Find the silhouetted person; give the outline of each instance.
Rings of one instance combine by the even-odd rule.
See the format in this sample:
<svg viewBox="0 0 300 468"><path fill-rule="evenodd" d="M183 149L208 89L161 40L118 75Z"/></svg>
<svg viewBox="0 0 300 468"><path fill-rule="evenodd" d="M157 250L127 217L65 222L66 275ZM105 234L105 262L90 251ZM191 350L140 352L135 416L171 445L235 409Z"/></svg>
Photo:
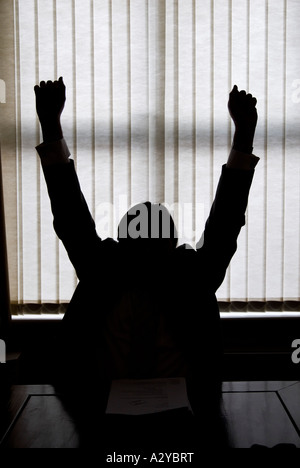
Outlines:
<svg viewBox="0 0 300 468"><path fill-rule="evenodd" d="M204 234L195 249L177 245L177 232L172 218L164 206L145 202L132 208L120 222L117 240L100 238L96 232L95 225L81 190L72 159L63 136L60 118L65 102L65 86L61 77L58 81L41 82L35 89L37 111L43 135L43 143L37 147L47 184L54 220L54 228L65 247L78 276L79 282L63 320L60 339L52 345L51 356L56 381L66 386L99 389L115 378L185 377L190 386L192 403L197 407L197 400L192 397L205 388L209 396L219 389L222 353L219 312L215 293L223 280L230 261L236 249L236 240L244 223L249 191L258 158L252 154L254 137L257 120L256 99L234 86L229 96L228 108L235 125L233 145L227 162L223 167L215 197L205 228Z"/></svg>

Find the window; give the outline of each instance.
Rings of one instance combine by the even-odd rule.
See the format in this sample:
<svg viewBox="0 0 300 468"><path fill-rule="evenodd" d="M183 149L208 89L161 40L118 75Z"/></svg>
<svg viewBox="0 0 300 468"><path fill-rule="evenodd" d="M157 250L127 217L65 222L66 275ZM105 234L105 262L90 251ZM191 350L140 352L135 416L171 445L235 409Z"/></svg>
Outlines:
<svg viewBox="0 0 300 468"><path fill-rule="evenodd" d="M227 109L228 94L234 83L257 96L259 117L254 151L260 158L250 195L246 226L239 237L238 249L218 294L219 303L239 302L264 304L269 301L294 305L300 300L300 157L300 67L299 54L300 32L300 3L296 0L55 0L45 2L39 0L1 1L1 94L2 132L2 148L11 299L16 308L29 304L61 304L69 301L76 285L76 276L63 248L53 232L50 206L38 158L33 148L42 140L35 111L33 86L41 80L63 77L67 87L67 101L63 117L64 133L74 159L81 184L101 237L115 236L118 221L130 205L147 199L163 202L172 210L182 239L194 244L200 236L211 205L222 164L226 162L231 143L232 128Z"/></svg>

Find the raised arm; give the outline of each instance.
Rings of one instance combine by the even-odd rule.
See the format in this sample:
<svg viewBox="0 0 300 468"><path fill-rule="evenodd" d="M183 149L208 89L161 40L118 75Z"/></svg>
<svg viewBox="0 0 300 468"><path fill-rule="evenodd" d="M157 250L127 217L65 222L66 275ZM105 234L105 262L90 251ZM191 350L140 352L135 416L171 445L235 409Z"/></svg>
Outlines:
<svg viewBox="0 0 300 468"><path fill-rule="evenodd" d="M228 109L235 127L232 146L227 162L222 168L222 172L216 192L215 197L203 235L197 246L197 250L205 269L205 279L212 290L216 291L223 281L229 263L237 248L237 239L241 229L244 224L249 192L254 174L254 169L259 159L252 154L254 137L257 121L256 99L244 91L238 91L238 86L234 86L229 96Z"/></svg>
<svg viewBox="0 0 300 468"><path fill-rule="evenodd" d="M44 142L36 148L40 157L51 203L51 207L54 218L53 222L56 233L63 243L80 279L88 272L91 272L94 259L96 246L100 241L95 228L95 224L81 191L73 160L69 158L70 154L64 138L61 123L61 115L64 108L66 97L66 89L62 77L57 81L42 82L34 88L36 99L36 108L40 123Z"/></svg>

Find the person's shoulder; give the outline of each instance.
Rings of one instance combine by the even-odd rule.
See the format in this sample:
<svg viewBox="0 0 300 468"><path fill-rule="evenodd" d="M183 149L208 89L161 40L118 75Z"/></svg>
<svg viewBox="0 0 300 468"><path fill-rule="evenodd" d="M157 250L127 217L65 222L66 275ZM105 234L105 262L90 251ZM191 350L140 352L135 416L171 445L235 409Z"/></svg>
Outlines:
<svg viewBox="0 0 300 468"><path fill-rule="evenodd" d="M197 251L189 244L185 243L183 244L178 246L175 250L175 256L180 257L191 257L195 255L196 255Z"/></svg>
<svg viewBox="0 0 300 468"><path fill-rule="evenodd" d="M115 250L118 249L119 245L118 241L115 240L115 239L108 237L104 239L103 238L101 242L101 246L102 248L113 249Z"/></svg>

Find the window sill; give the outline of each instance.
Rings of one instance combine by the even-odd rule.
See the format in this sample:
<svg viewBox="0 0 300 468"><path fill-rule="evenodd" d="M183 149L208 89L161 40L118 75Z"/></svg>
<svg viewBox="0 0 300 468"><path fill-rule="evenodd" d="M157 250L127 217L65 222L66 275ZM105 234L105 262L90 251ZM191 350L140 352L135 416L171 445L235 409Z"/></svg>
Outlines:
<svg viewBox="0 0 300 468"><path fill-rule="evenodd" d="M220 312L220 317L225 320L236 319L269 319L296 318L300 318L300 311L296 311L294 312ZM24 314L12 315L12 321L58 321L62 320L64 314L58 313L56 314Z"/></svg>
<svg viewBox="0 0 300 468"><path fill-rule="evenodd" d="M262 318L260 319L276 318L274 319L289 318L295 318L300 317L300 311L296 311L290 312L286 311L282 312L271 311L273 312L220 312L220 315L221 319L257 319Z"/></svg>
<svg viewBox="0 0 300 468"><path fill-rule="evenodd" d="M36 322L43 321L59 321L63 319L64 314L56 313L58 314L24 314L12 315L11 319L12 319L13 322L17 322L22 321L22 322L31 321L38 321Z"/></svg>

